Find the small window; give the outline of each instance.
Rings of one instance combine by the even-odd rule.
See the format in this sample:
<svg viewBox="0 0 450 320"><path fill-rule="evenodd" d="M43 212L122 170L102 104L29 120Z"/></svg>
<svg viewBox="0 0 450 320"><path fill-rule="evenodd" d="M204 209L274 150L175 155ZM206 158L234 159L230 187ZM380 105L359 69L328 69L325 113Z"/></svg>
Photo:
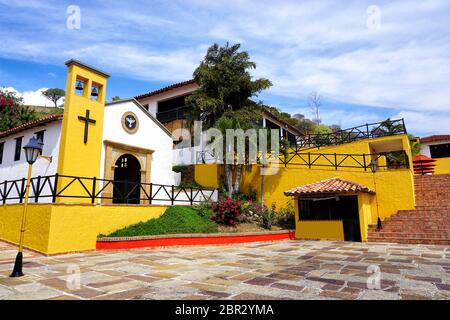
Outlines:
<svg viewBox="0 0 450 320"><path fill-rule="evenodd" d="M20 137L15 139L16 141L15 152L14 157L14 161L19 161L21 156L22 141L23 137Z"/></svg>
<svg viewBox="0 0 450 320"><path fill-rule="evenodd" d="M4 142L1 142L0 145L0 164L2 164L3 156L4 146Z"/></svg>
<svg viewBox="0 0 450 320"><path fill-rule="evenodd" d="M40 139L43 144L44 142L44 136L45 130L43 130L35 133L35 136L39 141ZM42 149L39 154L42 155Z"/></svg>
<svg viewBox="0 0 450 320"><path fill-rule="evenodd" d="M36 132L35 135L36 139L40 140L38 139L40 139L43 144L44 142L44 136L45 130L41 130L43 131Z"/></svg>
<svg viewBox="0 0 450 320"><path fill-rule="evenodd" d="M450 143L446 143L444 144L432 145L430 146L430 150L431 158L441 158L450 157Z"/></svg>

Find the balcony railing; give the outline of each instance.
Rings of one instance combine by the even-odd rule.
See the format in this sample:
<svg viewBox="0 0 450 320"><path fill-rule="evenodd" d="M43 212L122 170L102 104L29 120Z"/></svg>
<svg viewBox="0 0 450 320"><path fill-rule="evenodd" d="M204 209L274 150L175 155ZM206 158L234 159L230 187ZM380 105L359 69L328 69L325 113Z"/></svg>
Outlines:
<svg viewBox="0 0 450 320"><path fill-rule="evenodd" d="M376 138L395 135L408 134L404 123L404 119L392 120L389 119L381 122L371 123L347 129L339 130L335 132L327 134L309 134L296 137L296 144L292 146L298 149L319 148L325 146L337 145L356 141L358 140Z"/></svg>
<svg viewBox="0 0 450 320"><path fill-rule="evenodd" d="M379 169L391 170L398 169L409 169L409 159L407 153L404 151L389 152L366 154L356 154L322 153L300 152L295 151L284 155L280 154L276 155L272 153L266 153L266 162L272 166L287 167L329 168L337 169L358 169L366 171L371 171L370 162L375 160ZM219 160L218 155L210 151L199 151L196 158L197 164L224 163ZM262 153L259 153L255 163L245 163L248 164L262 164Z"/></svg>
<svg viewBox="0 0 450 320"><path fill-rule="evenodd" d="M163 123L165 123L180 119L184 119L186 118L186 114L192 109L190 106L184 106L173 109L167 111L157 112L156 116L157 120Z"/></svg>

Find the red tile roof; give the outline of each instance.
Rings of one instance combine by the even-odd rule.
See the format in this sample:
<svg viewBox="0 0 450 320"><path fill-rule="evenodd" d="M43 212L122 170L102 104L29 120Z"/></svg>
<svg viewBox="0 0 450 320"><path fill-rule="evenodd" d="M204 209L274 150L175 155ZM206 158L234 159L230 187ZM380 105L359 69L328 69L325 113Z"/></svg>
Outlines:
<svg viewBox="0 0 450 320"><path fill-rule="evenodd" d="M0 138L3 138L10 135L29 129L35 127L44 125L51 122L59 120L63 118L63 114L56 114L58 115L53 115L37 120L28 122L13 128L0 132Z"/></svg>
<svg viewBox="0 0 450 320"><path fill-rule="evenodd" d="M324 180L317 182L300 186L287 191L284 193L286 196L307 195L327 194L363 192L368 193L374 193L374 191L367 187L357 183L350 181L345 180L338 178L333 178Z"/></svg>
<svg viewBox="0 0 450 320"><path fill-rule="evenodd" d="M136 96L135 99L141 99L145 98L159 94L163 93L170 90L182 87L187 85L194 84L195 84L195 82L192 78L191 80L189 80L173 84L163 88L150 92Z"/></svg>
<svg viewBox="0 0 450 320"><path fill-rule="evenodd" d="M429 136L421 138L420 137L420 142L423 143L432 142L445 141L450 140L450 135L431 135L433 136Z"/></svg>

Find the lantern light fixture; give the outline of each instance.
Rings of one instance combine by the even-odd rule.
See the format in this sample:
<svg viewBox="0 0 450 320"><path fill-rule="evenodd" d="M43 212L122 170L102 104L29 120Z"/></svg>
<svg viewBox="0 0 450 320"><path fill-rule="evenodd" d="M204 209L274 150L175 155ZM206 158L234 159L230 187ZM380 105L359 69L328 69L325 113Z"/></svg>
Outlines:
<svg viewBox="0 0 450 320"><path fill-rule="evenodd" d="M43 143L41 139L38 139L34 137L32 137L27 144L23 148L25 152L26 157L26 161L31 165L36 161L43 148Z"/></svg>

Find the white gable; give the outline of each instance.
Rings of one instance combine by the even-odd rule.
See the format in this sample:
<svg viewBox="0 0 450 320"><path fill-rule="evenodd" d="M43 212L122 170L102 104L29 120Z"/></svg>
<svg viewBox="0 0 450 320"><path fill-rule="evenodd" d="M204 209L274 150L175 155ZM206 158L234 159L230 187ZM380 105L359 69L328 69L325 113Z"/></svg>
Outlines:
<svg viewBox="0 0 450 320"><path fill-rule="evenodd" d="M151 165L151 173L150 182L160 184L173 185L172 161L173 153L173 141L167 129L152 116L135 100L131 99L117 102L110 103L105 105L104 122L103 141L108 141L115 142L135 147L153 150ZM122 124L124 113L131 112L136 116L138 123L138 127L136 132L130 133L125 130ZM101 163L101 175L103 175L105 158L105 147L103 144Z"/></svg>

